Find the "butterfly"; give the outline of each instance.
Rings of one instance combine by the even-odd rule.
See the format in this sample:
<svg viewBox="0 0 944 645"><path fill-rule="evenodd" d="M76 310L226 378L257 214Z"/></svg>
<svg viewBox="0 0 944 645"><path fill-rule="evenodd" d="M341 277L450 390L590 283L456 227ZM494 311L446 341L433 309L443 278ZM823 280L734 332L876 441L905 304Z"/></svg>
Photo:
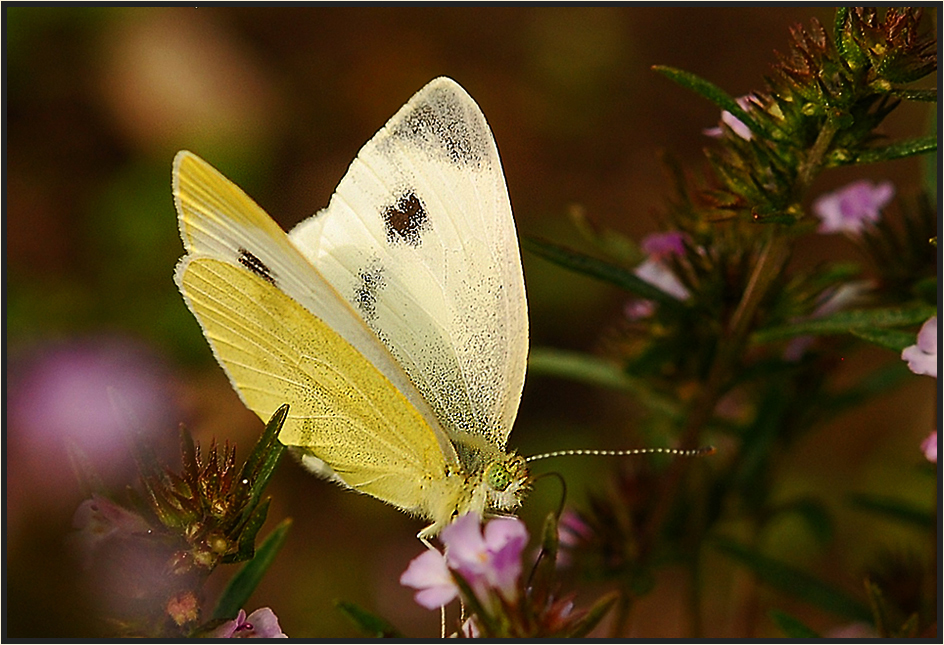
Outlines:
<svg viewBox="0 0 944 645"><path fill-rule="evenodd" d="M459 515L512 512L520 503L529 481L525 459L505 449L522 393L528 353L528 320L525 290L515 225L496 143L480 108L457 82L444 77L433 80L412 97L359 152L325 208L286 233L251 198L203 160L186 150L177 154L173 168L173 192L186 254L176 266L175 280L218 360L245 405L265 421L285 402L291 407L279 437L311 471L427 520L420 538L432 537Z"/></svg>

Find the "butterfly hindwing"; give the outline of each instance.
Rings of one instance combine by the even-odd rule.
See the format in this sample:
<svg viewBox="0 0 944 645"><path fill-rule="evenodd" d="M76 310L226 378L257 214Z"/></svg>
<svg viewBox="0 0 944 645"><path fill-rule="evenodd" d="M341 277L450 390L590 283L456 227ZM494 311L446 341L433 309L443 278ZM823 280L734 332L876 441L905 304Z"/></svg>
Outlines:
<svg viewBox="0 0 944 645"><path fill-rule="evenodd" d="M493 136L478 106L456 82L440 77L422 89L361 149L325 210L298 225L289 235L298 248L377 334L433 409L445 431L461 443L473 437L501 450L514 423L524 379L527 351L527 313L519 250L505 182Z"/></svg>
<svg viewBox="0 0 944 645"><path fill-rule="evenodd" d="M247 406L265 419L285 402L291 403L289 413L279 437L285 444L304 447L326 462L345 484L409 511L430 514L423 501L430 497L429 490L446 481L446 466L433 431L394 385L351 345L325 323L255 272L219 260L199 257L182 261L177 270L177 281L193 314L197 317L216 356Z"/></svg>

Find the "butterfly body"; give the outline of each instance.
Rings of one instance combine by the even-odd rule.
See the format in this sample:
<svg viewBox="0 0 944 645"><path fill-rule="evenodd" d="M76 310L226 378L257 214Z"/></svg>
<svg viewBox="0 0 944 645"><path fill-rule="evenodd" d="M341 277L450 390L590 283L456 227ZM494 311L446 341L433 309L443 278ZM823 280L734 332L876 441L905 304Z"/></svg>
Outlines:
<svg viewBox="0 0 944 645"><path fill-rule="evenodd" d="M291 407L280 437L310 470L429 520L424 536L434 535L460 513L514 510L528 482L524 460L505 450L522 390L527 354L527 310L516 234L495 141L476 103L453 81L440 77L423 88L362 148L326 208L286 233L240 189L195 155L181 151L174 163L174 192L186 254L177 267L176 281L223 368L245 404L265 420L286 401Z"/></svg>

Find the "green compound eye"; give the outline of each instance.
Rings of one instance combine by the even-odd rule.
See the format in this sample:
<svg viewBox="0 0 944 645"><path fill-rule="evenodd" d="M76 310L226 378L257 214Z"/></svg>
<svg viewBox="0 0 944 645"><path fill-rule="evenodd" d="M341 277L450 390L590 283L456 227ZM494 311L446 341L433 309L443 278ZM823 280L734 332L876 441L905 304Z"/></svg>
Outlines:
<svg viewBox="0 0 944 645"><path fill-rule="evenodd" d="M497 491L504 491L510 485L512 477L505 464L496 462L491 464L486 471L486 480L490 488Z"/></svg>

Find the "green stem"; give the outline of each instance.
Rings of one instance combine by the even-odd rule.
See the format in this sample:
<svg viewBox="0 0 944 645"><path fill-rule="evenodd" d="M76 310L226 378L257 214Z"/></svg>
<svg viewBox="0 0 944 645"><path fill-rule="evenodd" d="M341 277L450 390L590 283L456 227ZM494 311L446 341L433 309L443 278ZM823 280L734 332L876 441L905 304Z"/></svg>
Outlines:
<svg viewBox="0 0 944 645"><path fill-rule="evenodd" d="M724 335L719 341L717 351L704 385L694 399L684 427L679 445L683 449L694 447L702 430L712 417L718 402L726 391L730 374L737 365L749 337L756 311L789 257L789 247L773 226L756 262L740 302L726 328ZM660 500L643 531L640 541L640 553L647 553L656 540L672 505L685 474L692 464L692 460L675 460L670 466L660 492Z"/></svg>
<svg viewBox="0 0 944 645"><path fill-rule="evenodd" d="M806 191L819 171L825 163L826 155L829 150L833 140L840 128L839 120L835 114L830 114L806 158L799 167L797 175L796 194L800 195Z"/></svg>

